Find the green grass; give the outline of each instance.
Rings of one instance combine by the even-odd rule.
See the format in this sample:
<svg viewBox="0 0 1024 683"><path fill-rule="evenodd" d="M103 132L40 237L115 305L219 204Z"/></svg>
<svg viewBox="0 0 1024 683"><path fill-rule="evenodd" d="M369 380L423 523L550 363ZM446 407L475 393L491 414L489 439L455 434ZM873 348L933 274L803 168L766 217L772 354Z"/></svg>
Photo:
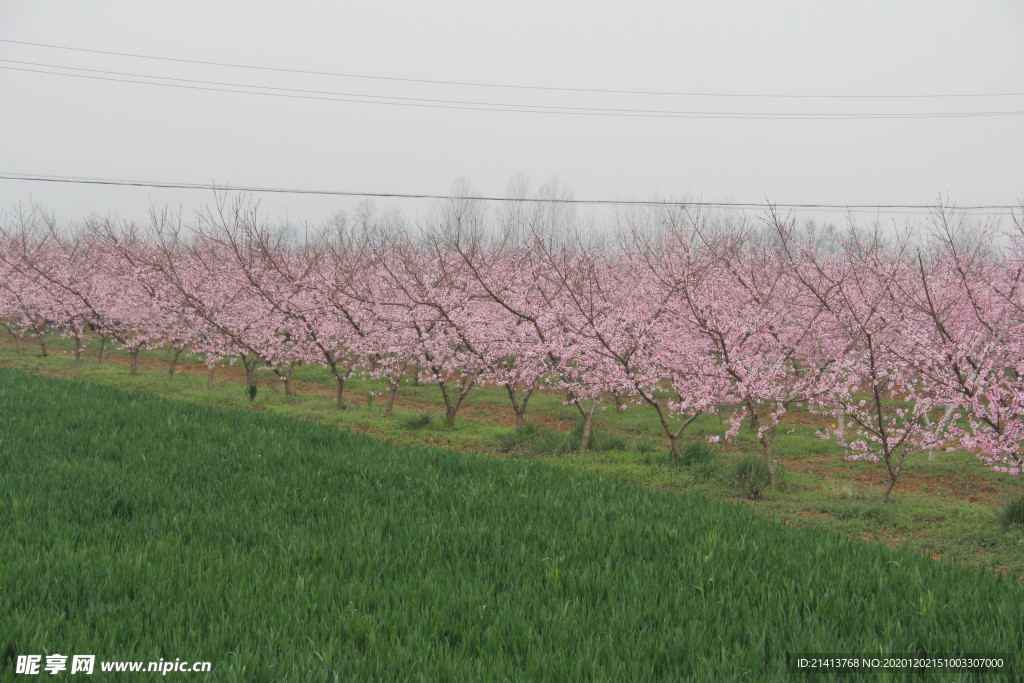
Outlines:
<svg viewBox="0 0 1024 683"><path fill-rule="evenodd" d="M796 529L764 519L747 506L693 495L663 495L614 479L576 473L535 461L482 459L442 450L401 447L302 420L172 401L83 382L55 381L0 367L0 658L0 671L13 671L15 655L31 653L96 653L100 659L184 659L212 661L215 680L451 679L464 680L668 679L743 680L788 678L787 655L795 652L941 654L964 652L1004 653L1016 668L1024 638L1024 583L985 569L929 560L916 553L856 542L822 529Z"/></svg>
<svg viewBox="0 0 1024 683"><path fill-rule="evenodd" d="M1008 501L1000 512L999 517L1000 522L1005 529L1013 526L1024 527L1024 495L1013 498Z"/></svg>
<svg viewBox="0 0 1024 683"><path fill-rule="evenodd" d="M205 368L194 358L183 358L173 379L167 379L166 350L143 352L138 377L129 376L125 353L107 348L108 363L96 364L97 340L91 339L82 361L73 361L68 340L50 338L51 357L40 359L38 347L28 342L20 355L7 340L0 340L0 362L46 375L81 379L128 389L137 389L182 402L213 404L313 420L334 427L352 429L396 444L443 447L491 457L541 459L562 468L611 476L658 491L691 491L724 500L745 500L744 489L732 486L734 465L747 455L761 456L755 433L745 427L734 440L711 446L711 459L689 466L687 449L700 447L706 436L725 433L721 415L702 416L689 429L682 463L670 457L655 413L646 407L631 405L621 412L612 404L597 412L594 438L588 453L578 452L580 416L574 407L563 405L564 395L538 391L530 400L526 426L517 433L504 389L477 386L469 393L453 429L444 425L444 408L437 385L402 383L392 417L385 417L382 397L369 404L367 396L384 388L381 382L352 378L346 384L346 410L334 406L334 380L323 367L303 365L294 371L295 396L285 397L282 385L266 371L259 371L259 394L250 403L240 368L218 368L213 390L206 389ZM886 478L883 469L866 462L845 462L837 446L814 435L822 420L798 406L787 413L775 439L775 454L781 468L780 487L760 492L754 509L792 524L824 526L851 536L915 547L931 555L985 565L1024 575L1024 534L1017 525L1001 526L997 517L1005 502L1024 493L1024 479L993 473L968 453L942 453L932 462L923 454L910 456L885 513L875 513Z"/></svg>
<svg viewBox="0 0 1024 683"><path fill-rule="evenodd" d="M402 423L402 426L409 430L413 431L420 430L430 425L432 418L428 413L420 413L422 414L413 415L405 418Z"/></svg>
<svg viewBox="0 0 1024 683"><path fill-rule="evenodd" d="M733 486L740 490L748 500L755 500L769 488L769 471L763 459L755 455L746 455L735 463L732 473L733 477L732 482Z"/></svg>
<svg viewBox="0 0 1024 683"><path fill-rule="evenodd" d="M584 429L583 421L579 420L576 426L568 433L540 428L534 423L528 423L510 430L498 437L497 443L500 450L514 456L528 456L537 457L568 454L579 451ZM619 452L648 453L658 450L646 439L631 439L621 434L593 428L587 451L591 453L597 453L615 451Z"/></svg>

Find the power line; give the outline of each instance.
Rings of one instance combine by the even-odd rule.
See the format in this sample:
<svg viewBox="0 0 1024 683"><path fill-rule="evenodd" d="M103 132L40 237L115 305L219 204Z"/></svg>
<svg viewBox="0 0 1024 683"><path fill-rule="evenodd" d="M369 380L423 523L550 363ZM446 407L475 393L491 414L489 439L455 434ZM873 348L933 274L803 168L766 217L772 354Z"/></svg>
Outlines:
<svg viewBox="0 0 1024 683"><path fill-rule="evenodd" d="M42 65L52 68L81 70L109 74L105 76L0 65L0 69L84 79L126 83L183 89L283 98L442 109L587 116L649 118L784 120L843 120L1001 117L1024 115L1024 110L1008 111L842 114L781 114L758 112L728 112L614 109L478 102L416 98L394 98L383 96L328 92L198 80L136 74L51 65ZM161 82L139 78L170 80L177 82ZM0 62L21 62L0 59Z"/></svg>
<svg viewBox="0 0 1024 683"><path fill-rule="evenodd" d="M545 198L517 198L488 196L417 193L375 192L230 185L211 183L168 182L144 180L130 180L0 172L0 180L173 189L260 193L292 194L395 199L474 201L492 202L624 206L686 206L713 209L769 209L904 213L929 212L935 209L935 205L919 204L846 204L800 203L633 200ZM1017 205L969 205L952 207L957 211L1005 214L1021 208Z"/></svg>
<svg viewBox="0 0 1024 683"><path fill-rule="evenodd" d="M549 110L553 113L580 113L647 114L678 115L688 114L699 115L736 115L749 114L745 112L687 112L668 110L645 110L589 107L533 105L499 102L488 102L426 98L371 95L360 93L314 90L273 86L268 86L151 75L147 74L133 73L5 59L0 59L0 62L40 67L48 69L61 69L131 78L142 78L219 87L252 89L251 94L265 94L258 91L279 91L286 94L329 96L333 98L346 98L340 101L354 101L347 98L368 98L372 100L384 100L380 103L407 102L470 106L475 107L522 109L529 111L545 111ZM56 72L52 72L56 75L75 75ZM761 115L756 112L751 112L752 115ZM39 73L52 73L49 71Z"/></svg>
<svg viewBox="0 0 1024 683"><path fill-rule="evenodd" d="M170 62L273 72L397 82L491 88L589 93L640 95L740 98L821 99L919 99L1013 97L1024 96L1024 92L984 93L907 94L801 94L741 93L612 89L491 83L485 82L412 78L312 70L292 68L262 66L205 60L167 57L115 51L92 49L9 39L0 39L4 43L69 51Z"/></svg>

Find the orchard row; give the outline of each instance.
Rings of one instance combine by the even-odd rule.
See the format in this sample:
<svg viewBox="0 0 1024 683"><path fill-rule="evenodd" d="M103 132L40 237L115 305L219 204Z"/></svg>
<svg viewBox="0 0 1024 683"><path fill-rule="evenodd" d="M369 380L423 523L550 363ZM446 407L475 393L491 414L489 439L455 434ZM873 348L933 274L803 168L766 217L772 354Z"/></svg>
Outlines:
<svg viewBox="0 0 1024 683"><path fill-rule="evenodd" d="M19 344L26 337L58 332L81 343L88 330L131 354L133 373L140 350L170 346L175 361L182 354L201 354L208 366L237 361L245 367L248 384L255 385L257 367L269 368L291 392L290 373L298 364L323 364L337 381L337 403L342 406L346 380L356 374L385 381L390 407L401 377L411 372L440 388L451 426L466 395L478 384L505 387L518 425L523 422L531 394L541 388L562 392L584 419L584 449L595 412L608 404L644 406L656 413L673 454L690 425L701 414L721 412L731 439L745 422L755 429L769 470L774 475L773 440L790 407L801 404L837 423L819 434L845 446L849 457L877 461L890 475L885 498L897 481L907 454L939 448L966 448L1000 471L1021 473L1024 451L1024 221L1018 216L1008 231L968 221L940 206L924 230L903 232L855 226L824 230L771 211L757 218L716 219L684 205L623 219L617 229L598 237L546 210L509 210L489 220L470 203L453 203L427 226L412 230L397 215L334 222L302 233L268 227L253 202L221 200L188 223L155 210L146 226L96 218L66 227L39 209L15 212L6 218L0 238L0 321Z"/></svg>

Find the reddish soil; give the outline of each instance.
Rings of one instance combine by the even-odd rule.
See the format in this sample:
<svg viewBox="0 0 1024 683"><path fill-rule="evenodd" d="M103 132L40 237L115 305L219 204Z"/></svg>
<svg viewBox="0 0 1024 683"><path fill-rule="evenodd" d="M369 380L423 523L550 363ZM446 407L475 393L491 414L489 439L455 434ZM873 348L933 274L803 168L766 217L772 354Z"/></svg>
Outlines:
<svg viewBox="0 0 1024 683"><path fill-rule="evenodd" d="M924 474L912 469L901 473L895 491L921 491L951 499L992 506L1001 504L1006 493L998 485L975 474ZM837 468L836 459L823 456L815 456L804 458L786 458L781 461L786 470L809 473L823 477L832 477L840 481L853 483L859 486L882 490L888 482L888 473L882 464L868 471L851 469L845 472Z"/></svg>

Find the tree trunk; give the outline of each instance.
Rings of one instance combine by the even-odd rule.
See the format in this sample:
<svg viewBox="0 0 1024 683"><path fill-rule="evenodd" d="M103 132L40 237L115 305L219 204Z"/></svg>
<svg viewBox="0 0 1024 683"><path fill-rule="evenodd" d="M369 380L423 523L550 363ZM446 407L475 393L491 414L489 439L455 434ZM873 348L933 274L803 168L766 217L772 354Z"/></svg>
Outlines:
<svg viewBox="0 0 1024 683"><path fill-rule="evenodd" d="M459 391L458 395L453 397L449 391L447 383L445 379L440 379L440 373L435 367L433 370L436 377L439 377L437 382L441 390L446 408L446 423L449 428L454 427L457 410L468 393L472 388L474 384L474 379L470 379L466 384L457 384Z"/></svg>
<svg viewBox="0 0 1024 683"><path fill-rule="evenodd" d="M239 356L243 362L243 366L245 370L246 378L246 389L257 385L255 374L255 369L256 359L249 356L249 354L240 353Z"/></svg>
<svg viewBox="0 0 1024 683"><path fill-rule="evenodd" d="M215 366L209 364L207 374L207 390L212 390L214 381L214 374Z"/></svg>
<svg viewBox="0 0 1024 683"><path fill-rule="evenodd" d="M585 409L572 391L567 391L566 400L573 403L584 420L583 427L579 449L581 453L588 450L592 434L592 429L594 417L599 401L595 399L590 399L590 405L589 409Z"/></svg>
<svg viewBox="0 0 1024 683"><path fill-rule="evenodd" d="M664 432L669 441L670 446L670 450L673 456L678 459L682 457L678 447L678 441L681 434L697 417L701 413L697 413L686 419L673 431L662 405L650 395L641 391L641 398L655 409Z"/></svg>
<svg viewBox="0 0 1024 683"><path fill-rule="evenodd" d="M446 383L444 379L438 379L437 381L442 393L443 398L446 408L446 423L449 428L454 427L456 415L458 407L458 401L453 400L448 391ZM435 375L439 376L436 370Z"/></svg>
<svg viewBox="0 0 1024 683"><path fill-rule="evenodd" d="M845 438L844 434L845 432L845 410L840 409L837 419L838 430L840 438Z"/></svg>
<svg viewBox="0 0 1024 683"><path fill-rule="evenodd" d="M177 363L182 352L182 349L176 347L170 361L169 370L169 378L173 378L175 373Z"/></svg>
<svg viewBox="0 0 1024 683"><path fill-rule="evenodd" d="M882 504L887 504L889 497L890 493L894 487L896 483L898 475L894 475L890 472L890 478L888 483L883 493L882 500Z"/></svg>
<svg viewBox="0 0 1024 683"><path fill-rule="evenodd" d="M130 351L130 375L135 376L137 373L137 366L139 351L138 349L134 349Z"/></svg>
<svg viewBox="0 0 1024 683"><path fill-rule="evenodd" d="M758 439L762 445L763 457L769 477L769 484L770 488L776 488L777 482L777 476L773 454L773 438L777 424L773 423L762 427L762 419L753 402L747 401L747 409L751 417L751 426L758 435Z"/></svg>
<svg viewBox="0 0 1024 683"><path fill-rule="evenodd" d="M345 382L345 378L342 376L336 376L337 381L336 402L336 406L338 409L342 409L344 404L343 403Z"/></svg>
<svg viewBox="0 0 1024 683"><path fill-rule="evenodd" d="M4 325L5 329L10 333L14 340L16 348L16 353L20 354L22 353L21 344L21 336L14 331L10 326Z"/></svg>
<svg viewBox="0 0 1024 683"><path fill-rule="evenodd" d="M288 363L280 368L271 365L271 369L274 373L284 384L285 396L289 398L293 394L291 382L291 373L295 367L295 363Z"/></svg>
<svg viewBox="0 0 1024 683"><path fill-rule="evenodd" d="M769 476L769 487L776 490L777 484L777 476L776 465L773 455L773 441L775 426L765 429L761 442L763 447L763 455Z"/></svg>
<svg viewBox="0 0 1024 683"><path fill-rule="evenodd" d="M98 363L102 365L104 353L106 340L106 336L101 336L101 341L99 349L98 358Z"/></svg>
<svg viewBox="0 0 1024 683"><path fill-rule="evenodd" d="M596 402L592 402L592 406L590 410L586 411L584 415L584 421L583 430L581 438L580 449L581 453L586 452L589 448L592 432L594 417L596 409Z"/></svg>
<svg viewBox="0 0 1024 683"><path fill-rule="evenodd" d="M73 336L74 344L75 344L74 353L75 360L78 361L81 359L81 355L82 345L80 336L76 334Z"/></svg>
<svg viewBox="0 0 1024 683"><path fill-rule="evenodd" d="M885 462L887 471L889 475L889 480L883 493L882 502L884 505L888 502L890 493L894 488L901 473L906 455L906 450L902 449L896 449L893 451L887 451L882 453L882 460Z"/></svg>
<svg viewBox="0 0 1024 683"><path fill-rule="evenodd" d="M44 358L48 356L48 352L46 347L45 338L45 334L39 334L38 337L41 349L41 354Z"/></svg>
<svg viewBox="0 0 1024 683"><path fill-rule="evenodd" d="M388 389L384 415L386 417L391 417L394 404L398 388L399 388L400 384L398 379L389 379Z"/></svg>
<svg viewBox="0 0 1024 683"><path fill-rule="evenodd" d="M509 396L515 417L515 424L516 428L522 427L525 423L525 411L533 390L532 388L524 389L521 402L519 394L511 383L506 383L505 387Z"/></svg>

